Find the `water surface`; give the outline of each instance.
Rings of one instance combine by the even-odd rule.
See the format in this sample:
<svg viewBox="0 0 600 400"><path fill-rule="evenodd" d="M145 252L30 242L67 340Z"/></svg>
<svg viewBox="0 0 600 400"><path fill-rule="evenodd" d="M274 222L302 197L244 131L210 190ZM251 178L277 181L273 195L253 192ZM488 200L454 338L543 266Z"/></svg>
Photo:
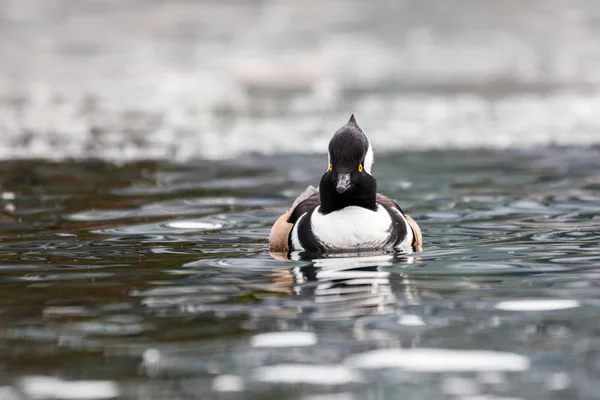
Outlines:
<svg viewBox="0 0 600 400"><path fill-rule="evenodd" d="M380 191L393 197L422 225L425 241L424 252L412 254L367 253L291 261L271 258L266 247L270 225L308 184L315 184L326 166L323 156L245 156L234 161L140 162L121 164L94 162L3 161L0 167L0 393L4 398L135 399L255 399L520 398L593 399L600 389L600 347L598 343L600 219L600 159L598 149L546 148L526 151L462 151L394 153L377 157L374 169Z"/></svg>

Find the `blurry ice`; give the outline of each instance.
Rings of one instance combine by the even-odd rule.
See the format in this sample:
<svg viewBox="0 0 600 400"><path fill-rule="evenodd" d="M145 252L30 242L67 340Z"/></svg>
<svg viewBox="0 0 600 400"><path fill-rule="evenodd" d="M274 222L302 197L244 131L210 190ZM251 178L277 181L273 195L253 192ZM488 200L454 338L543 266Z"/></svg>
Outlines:
<svg viewBox="0 0 600 400"><path fill-rule="evenodd" d="M144 351L142 355L142 366L148 375L152 377L157 375L161 370L164 366L162 364L162 358L161 352L157 349L150 348Z"/></svg>
<svg viewBox="0 0 600 400"><path fill-rule="evenodd" d="M20 379L20 388L27 396L33 399L48 399L85 400L108 399L116 398L121 395L120 389L114 381L87 381L83 380L79 381L66 381L56 377L36 376L32 376Z"/></svg>
<svg viewBox="0 0 600 400"><path fill-rule="evenodd" d="M285 384L304 384L321 385L325 386L330 385L344 385L363 381L362 375L355 371L347 367L335 365L288 364L280 364L266 367L261 367L255 370L252 375L255 380L263 382Z"/></svg>
<svg viewBox="0 0 600 400"><path fill-rule="evenodd" d="M5 400L22 400L22 396L19 393L14 387L6 386L0 386L0 399Z"/></svg>
<svg viewBox="0 0 600 400"><path fill-rule="evenodd" d="M575 300L551 299L535 299L533 300L515 300L498 302L495 306L496 309L510 311L545 311L569 309L579 307L580 305L579 301Z"/></svg>
<svg viewBox="0 0 600 400"><path fill-rule="evenodd" d="M317 343L317 336L312 332L272 332L270 333L264 333L253 336L250 340L250 345L254 347L289 347L312 346Z"/></svg>
<svg viewBox="0 0 600 400"><path fill-rule="evenodd" d="M147 349L143 354L142 358L144 364L155 364L159 362L161 357L160 352L159 350L155 349Z"/></svg>
<svg viewBox="0 0 600 400"><path fill-rule="evenodd" d="M448 395L458 396L473 395L479 392L479 387L477 383L473 379L469 379L460 377L445 377L442 382L442 392Z"/></svg>
<svg viewBox="0 0 600 400"><path fill-rule="evenodd" d="M547 386L549 390L562 390L566 389L571 386L571 379L567 373L562 372L558 372L550 375L547 379Z"/></svg>
<svg viewBox="0 0 600 400"><path fill-rule="evenodd" d="M600 143L598 110L600 99L595 86L600 82L598 27L600 8L596 3L558 0L549 8L544 1L513 3L501 2L473 6L469 0L457 0L448 14L443 2L412 0L401 6L390 0L375 8L357 0L342 1L264 2L177 1L164 4L155 2L95 1L93 7L63 8L60 1L0 1L0 14L3 18L0 42L0 158L39 157L53 158L92 157L123 160L149 158L185 160L198 157L228 159L244 153L325 152L328 139L354 111L378 152L418 149L533 147L543 145L588 145ZM106 17L120 22L106 25Z"/></svg>
<svg viewBox="0 0 600 400"><path fill-rule="evenodd" d="M527 357L512 353L477 350L458 350L419 348L415 349L381 349L351 356L344 363L354 367L369 369L398 368L412 371L429 372L470 371L523 371L529 369L531 363Z"/></svg>
<svg viewBox="0 0 600 400"><path fill-rule="evenodd" d="M401 316L400 316L398 320L398 324L406 326L424 326L426 325L422 318L421 317L417 315L412 315L406 314Z"/></svg>
<svg viewBox="0 0 600 400"><path fill-rule="evenodd" d="M221 392L238 392L243 391L245 386L242 378L238 376L234 375L222 375L217 377L213 380L212 387L214 391Z"/></svg>
<svg viewBox="0 0 600 400"><path fill-rule="evenodd" d="M359 398L355 394L347 392L342 392L344 393L327 394L319 395L314 395L302 397L301 400L355 400Z"/></svg>

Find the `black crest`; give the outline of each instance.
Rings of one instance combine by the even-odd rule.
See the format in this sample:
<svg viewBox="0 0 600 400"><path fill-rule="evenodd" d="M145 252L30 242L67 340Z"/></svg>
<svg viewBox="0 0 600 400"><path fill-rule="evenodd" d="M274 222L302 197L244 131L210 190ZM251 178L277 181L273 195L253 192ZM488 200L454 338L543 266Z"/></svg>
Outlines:
<svg viewBox="0 0 600 400"><path fill-rule="evenodd" d="M363 162L369 146L368 139L360 127L359 127L353 114L352 114L348 122L335 133L329 144L329 153L331 157L331 162L343 170L348 167L352 168L359 163Z"/></svg>

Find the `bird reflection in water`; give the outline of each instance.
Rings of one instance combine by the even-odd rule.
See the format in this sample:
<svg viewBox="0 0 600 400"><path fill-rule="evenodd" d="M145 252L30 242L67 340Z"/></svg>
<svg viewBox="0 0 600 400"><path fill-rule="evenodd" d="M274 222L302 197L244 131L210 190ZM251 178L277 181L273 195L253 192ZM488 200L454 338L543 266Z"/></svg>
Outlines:
<svg viewBox="0 0 600 400"><path fill-rule="evenodd" d="M298 308L298 313L306 315L313 319L341 319L378 314L389 314L395 312L398 300L395 294L399 288L403 295L403 301L409 303L416 300L407 277L389 272L388 267L404 263L413 264L416 260L415 256L402 253L372 252L335 253L322 254L317 258L308 258L311 264L274 271L277 286L289 288L291 294L308 301ZM292 253L290 259L307 259L305 254ZM392 278L398 284L404 288L392 287ZM271 254L275 258L282 259L282 254Z"/></svg>

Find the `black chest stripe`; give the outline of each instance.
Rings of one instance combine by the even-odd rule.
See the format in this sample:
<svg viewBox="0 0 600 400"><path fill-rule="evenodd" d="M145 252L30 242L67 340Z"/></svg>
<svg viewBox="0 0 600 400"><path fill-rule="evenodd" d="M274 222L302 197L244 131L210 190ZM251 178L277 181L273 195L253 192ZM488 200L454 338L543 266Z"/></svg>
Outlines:
<svg viewBox="0 0 600 400"><path fill-rule="evenodd" d="M319 193L317 192L298 204L294 209L288 220L289 223L295 224L300 217L311 210L320 205L320 200Z"/></svg>
<svg viewBox="0 0 600 400"><path fill-rule="evenodd" d="M306 214L300 221L297 228L298 238L302 247L308 251L323 251L324 247L315 236L312 230L311 225L311 220L312 216L315 211L316 207L315 207Z"/></svg>
<svg viewBox="0 0 600 400"><path fill-rule="evenodd" d="M407 231L406 224L399 208L392 207L390 204L384 203L378 203L383 206L390 216L391 220L392 220L390 230L390 237L385 245L393 245L394 247L401 243L406 237Z"/></svg>

